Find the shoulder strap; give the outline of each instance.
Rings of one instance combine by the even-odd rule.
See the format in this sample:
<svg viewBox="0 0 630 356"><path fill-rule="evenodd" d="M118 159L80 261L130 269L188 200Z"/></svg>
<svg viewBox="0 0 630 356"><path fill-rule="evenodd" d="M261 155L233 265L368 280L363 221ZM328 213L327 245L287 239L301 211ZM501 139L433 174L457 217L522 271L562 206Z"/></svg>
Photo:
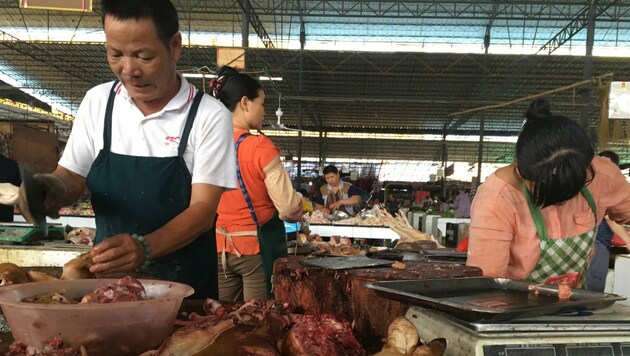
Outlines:
<svg viewBox="0 0 630 356"><path fill-rule="evenodd" d="M103 150L109 152L111 147L111 136L112 120L112 116L114 101L117 95L115 89L119 82L118 80L114 81L114 82L110 91L106 107L104 122L103 139Z"/></svg>
<svg viewBox="0 0 630 356"><path fill-rule="evenodd" d="M594 199L591 194L587 187L583 187L581 191L581 192L587 201L590 207L594 214L595 223L596 227L594 228L597 228L598 221L597 216L597 210L596 205Z"/></svg>
<svg viewBox="0 0 630 356"><path fill-rule="evenodd" d="M184 130L181 137L178 149L178 156L183 156L188 140L192 126L194 121L202 98L204 94L200 89L195 96L190 109L185 126Z"/></svg>
<svg viewBox="0 0 630 356"><path fill-rule="evenodd" d="M538 206L534 205L532 195L531 193L522 180L521 185L527 201L530 212L534 220L539 237L542 240L548 240L547 234L547 230L540 210Z"/></svg>
<svg viewBox="0 0 630 356"><path fill-rule="evenodd" d="M238 157L238 149L241 142L247 137L251 135L248 131L239 136L235 143L236 163L236 168L237 178L240 188L248 207L251 216L257 227L261 226L260 225L254 210L253 204L246 188L245 183L242 177Z"/></svg>
<svg viewBox="0 0 630 356"><path fill-rule="evenodd" d="M541 240L545 240L548 239L546 227L539 207L534 205L532 199L531 192L527 188L523 182L521 182L522 188L526 196L529 208L534 220L536 227L538 233ZM595 224L595 229L597 229L597 210L596 205L592 196L588 188L584 187L581 190L582 195L584 196L594 214Z"/></svg>

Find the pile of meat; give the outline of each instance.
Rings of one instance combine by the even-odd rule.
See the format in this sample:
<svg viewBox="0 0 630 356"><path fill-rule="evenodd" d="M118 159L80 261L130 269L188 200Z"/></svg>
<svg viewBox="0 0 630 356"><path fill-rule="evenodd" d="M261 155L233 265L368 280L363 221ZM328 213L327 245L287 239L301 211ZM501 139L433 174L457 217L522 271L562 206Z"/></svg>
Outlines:
<svg viewBox="0 0 630 356"><path fill-rule="evenodd" d="M3 356L23 356L27 355L32 356L80 356L85 355L85 351L78 351L68 346L66 346L61 338L56 337L40 347L29 346L21 342L15 342L8 346L1 354Z"/></svg>
<svg viewBox="0 0 630 356"><path fill-rule="evenodd" d="M142 356L175 355L195 355L199 354L216 355L303 355L321 356L338 355L358 356L365 355L365 351L354 336L349 323L338 319L330 314L309 315L291 314L288 305L268 300L253 300L240 305L226 305L208 298L204 304L205 315L191 314L188 321L179 321L181 328L174 333L157 350L146 352Z"/></svg>
<svg viewBox="0 0 630 356"><path fill-rule="evenodd" d="M136 279L130 276L127 276L114 283L107 284L99 287L92 292L85 295L80 298L74 298L71 296L67 296L65 290L57 291L53 291L43 294L25 298L21 302L44 304L79 304L99 303L103 304L110 303L126 302L144 300L148 299L144 286Z"/></svg>
<svg viewBox="0 0 630 356"><path fill-rule="evenodd" d="M425 343L421 343L420 337L416 328L409 320L404 317L398 317L389 325L388 330L387 341L380 352L377 353L373 356L402 356L406 355L413 356L442 356L446 349L446 340L443 338L437 338Z"/></svg>
<svg viewBox="0 0 630 356"><path fill-rule="evenodd" d="M68 233L66 237L66 241L68 241L74 244L81 245L85 245L92 246L94 238L95 238L96 230L92 228L86 227L74 229Z"/></svg>
<svg viewBox="0 0 630 356"><path fill-rule="evenodd" d="M309 214L305 214L303 217L305 221L310 223L313 224L331 224L331 220L325 217L324 212L320 210L316 210Z"/></svg>
<svg viewBox="0 0 630 356"><path fill-rule="evenodd" d="M358 245L353 245L349 237L332 236L328 242L318 241L311 241L311 246L313 249L315 254L323 255L344 256L357 256L366 254L366 250L362 248Z"/></svg>
<svg viewBox="0 0 630 356"><path fill-rule="evenodd" d="M34 282L57 280L57 278L41 272L29 270L18 266L12 263L0 263L0 287L5 286ZM65 264L60 279L65 280L84 279L93 278L94 276L88 269L93 265L89 251L78 256Z"/></svg>

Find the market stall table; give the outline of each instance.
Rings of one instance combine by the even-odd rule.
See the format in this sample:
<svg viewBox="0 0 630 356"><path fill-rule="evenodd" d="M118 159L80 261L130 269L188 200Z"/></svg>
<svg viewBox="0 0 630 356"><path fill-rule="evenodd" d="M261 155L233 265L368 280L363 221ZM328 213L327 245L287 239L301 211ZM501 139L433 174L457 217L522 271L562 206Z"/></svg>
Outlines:
<svg viewBox="0 0 630 356"><path fill-rule="evenodd" d="M388 227L376 226L337 225L333 224L310 224L309 229L311 233L326 237L335 236L343 236L353 238L371 239L392 240L399 239L399 235L394 231Z"/></svg>
<svg viewBox="0 0 630 356"><path fill-rule="evenodd" d="M22 267L29 267L33 266L40 267L60 267L77 256L85 252L89 251L90 247L85 245L77 245L68 243L62 240L52 240L54 241L43 240L31 245L11 244L0 244L0 263L6 263L10 262Z"/></svg>

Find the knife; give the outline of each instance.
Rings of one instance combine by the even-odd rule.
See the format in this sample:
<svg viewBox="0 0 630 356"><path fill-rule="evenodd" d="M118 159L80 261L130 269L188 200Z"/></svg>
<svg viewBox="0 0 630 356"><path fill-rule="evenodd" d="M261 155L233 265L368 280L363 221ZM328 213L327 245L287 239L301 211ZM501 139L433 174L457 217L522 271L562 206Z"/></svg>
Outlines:
<svg viewBox="0 0 630 356"><path fill-rule="evenodd" d="M46 219L46 211L44 203L46 192L46 187L44 183L39 182L33 178L33 174L24 166L20 167L22 181L22 185L20 187L20 195L24 195L27 205L27 209L33 219L42 231L44 236L48 237L48 225Z"/></svg>
<svg viewBox="0 0 630 356"><path fill-rule="evenodd" d="M366 256L371 258L388 260L395 261L401 261L404 259L404 255L402 253L391 251L377 251L373 252L370 252L366 254Z"/></svg>

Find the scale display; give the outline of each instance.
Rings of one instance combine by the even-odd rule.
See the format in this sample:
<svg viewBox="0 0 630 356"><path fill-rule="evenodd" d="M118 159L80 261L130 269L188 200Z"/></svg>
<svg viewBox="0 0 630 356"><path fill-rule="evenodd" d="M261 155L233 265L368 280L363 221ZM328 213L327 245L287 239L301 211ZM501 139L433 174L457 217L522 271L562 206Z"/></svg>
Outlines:
<svg viewBox="0 0 630 356"><path fill-rule="evenodd" d="M594 344L562 344L540 345L487 345L483 346L483 356L557 356L561 355L572 356L615 356L630 355L630 343L616 343Z"/></svg>

